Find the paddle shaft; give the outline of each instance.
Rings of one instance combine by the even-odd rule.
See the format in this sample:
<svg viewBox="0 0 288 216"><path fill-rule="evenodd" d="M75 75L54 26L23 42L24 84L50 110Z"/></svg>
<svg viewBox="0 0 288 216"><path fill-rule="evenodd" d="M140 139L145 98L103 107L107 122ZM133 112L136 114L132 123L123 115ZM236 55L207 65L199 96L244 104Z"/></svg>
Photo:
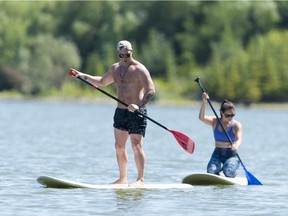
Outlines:
<svg viewBox="0 0 288 216"><path fill-rule="evenodd" d="M221 127L225 134L231 145L232 147L233 143L230 137L224 127L214 108L212 105L212 104L209 98L207 100L217 119ZM200 81L200 78L199 77L195 79L195 82L197 82L203 93L206 92L203 86ZM241 158L240 160L240 155L239 157L238 153L236 154L238 158L241 163L242 164L243 164Z"/></svg>
<svg viewBox="0 0 288 216"><path fill-rule="evenodd" d="M77 78L96 89L102 93L113 99L118 102L127 107L129 106L129 105L125 103L125 102L103 90L97 86L78 76ZM136 110L136 112L143 116L145 118L151 121L157 125L170 132L171 132L168 128L151 118L143 113L139 112L141 111Z"/></svg>

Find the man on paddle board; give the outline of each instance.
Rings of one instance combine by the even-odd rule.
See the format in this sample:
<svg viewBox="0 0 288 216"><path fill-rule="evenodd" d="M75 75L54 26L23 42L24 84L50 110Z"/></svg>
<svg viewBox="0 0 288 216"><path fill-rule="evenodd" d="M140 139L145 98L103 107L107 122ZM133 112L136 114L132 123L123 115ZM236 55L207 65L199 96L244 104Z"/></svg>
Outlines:
<svg viewBox="0 0 288 216"><path fill-rule="evenodd" d="M232 118L235 116L235 108L233 103L227 100L225 100L221 103L220 112L221 117L220 120L232 142L232 146L220 124L216 116L211 116L205 115L205 111L207 102L207 99L209 99L209 96L205 91L202 95L202 104L199 115L199 119L205 123L212 126L214 134L215 144L215 148L210 160L207 166L207 172L218 175L222 170L226 177L235 177L237 174L237 170L239 167L240 162L237 156L237 150L241 144L242 138L242 128L241 123Z"/></svg>
<svg viewBox="0 0 288 216"><path fill-rule="evenodd" d="M133 58L133 51L131 43L125 40L121 40L117 45L117 53L120 61L112 64L107 72L102 76L93 76L74 70L76 74L75 76L83 79L99 87L104 87L114 83L117 90L117 97L128 105L128 108L119 102L114 114L114 128L115 146L117 159L120 175L119 179L114 182L114 184L127 184L127 169L128 157L126 149L126 144L129 137L131 142L138 175L134 185L143 185L144 181L144 167L146 158L142 146L142 142L144 137L147 124L147 120L137 112L147 114L146 105L152 98L155 93L155 87L149 72L145 66Z"/></svg>

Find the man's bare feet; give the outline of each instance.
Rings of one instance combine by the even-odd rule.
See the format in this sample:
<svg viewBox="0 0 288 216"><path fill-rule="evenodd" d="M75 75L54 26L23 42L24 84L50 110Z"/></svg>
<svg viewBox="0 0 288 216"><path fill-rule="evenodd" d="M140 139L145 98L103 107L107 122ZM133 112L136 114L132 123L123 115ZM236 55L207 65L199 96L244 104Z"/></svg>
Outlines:
<svg viewBox="0 0 288 216"><path fill-rule="evenodd" d="M144 179L142 178L133 183L131 183L127 186L132 187L144 187Z"/></svg>
<svg viewBox="0 0 288 216"><path fill-rule="evenodd" d="M123 179L125 180L119 179L118 180L112 183L113 184L128 184L127 180Z"/></svg>

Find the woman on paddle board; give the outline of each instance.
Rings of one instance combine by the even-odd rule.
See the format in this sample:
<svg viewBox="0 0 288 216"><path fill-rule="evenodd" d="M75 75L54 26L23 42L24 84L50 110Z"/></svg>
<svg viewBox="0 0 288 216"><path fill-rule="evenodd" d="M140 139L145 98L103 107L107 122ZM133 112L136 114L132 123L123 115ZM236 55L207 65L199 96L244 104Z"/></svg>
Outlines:
<svg viewBox="0 0 288 216"><path fill-rule="evenodd" d="M222 170L226 177L235 177L237 174L237 170L239 167L240 162L237 156L237 151L241 143L242 139L242 128L241 123L232 118L235 116L235 108L233 103L225 99L221 104L220 111L220 120L225 129L227 133L224 132L216 116L211 116L205 115L206 104L209 97L208 93L204 92L202 95L202 104L199 115L199 119L213 128L215 143L215 148L210 160L207 166L207 172L218 175ZM232 142L232 146L227 136L227 134L230 138Z"/></svg>
<svg viewBox="0 0 288 216"><path fill-rule="evenodd" d="M134 157L138 174L136 182L132 184L136 186L144 184L144 168L146 157L142 145L143 137L144 137L147 124L147 119L137 113L140 112L146 115L146 105L151 99L155 93L155 87L149 72L145 66L133 58L133 51L131 43L125 40L121 40L117 45L117 53L119 61L111 65L107 73L102 76L93 76L74 70L76 75L74 75L98 87L104 87L114 83L117 90L117 98L129 105L127 107L118 102L118 104L114 114L114 128L115 146L117 159L120 175L119 179L114 182L114 184L127 184L127 169L128 157L126 149L126 144L129 138L130 138L134 155Z"/></svg>

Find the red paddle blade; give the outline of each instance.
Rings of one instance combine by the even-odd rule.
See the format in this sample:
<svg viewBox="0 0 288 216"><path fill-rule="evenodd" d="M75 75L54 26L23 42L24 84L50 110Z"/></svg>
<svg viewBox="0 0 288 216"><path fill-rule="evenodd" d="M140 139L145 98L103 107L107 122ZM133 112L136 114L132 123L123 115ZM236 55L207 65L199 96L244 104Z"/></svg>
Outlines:
<svg viewBox="0 0 288 216"><path fill-rule="evenodd" d="M177 141L182 147L185 151L191 154L193 153L195 148L195 144L194 141L184 134L180 132L172 130L169 130L169 132L171 132Z"/></svg>

